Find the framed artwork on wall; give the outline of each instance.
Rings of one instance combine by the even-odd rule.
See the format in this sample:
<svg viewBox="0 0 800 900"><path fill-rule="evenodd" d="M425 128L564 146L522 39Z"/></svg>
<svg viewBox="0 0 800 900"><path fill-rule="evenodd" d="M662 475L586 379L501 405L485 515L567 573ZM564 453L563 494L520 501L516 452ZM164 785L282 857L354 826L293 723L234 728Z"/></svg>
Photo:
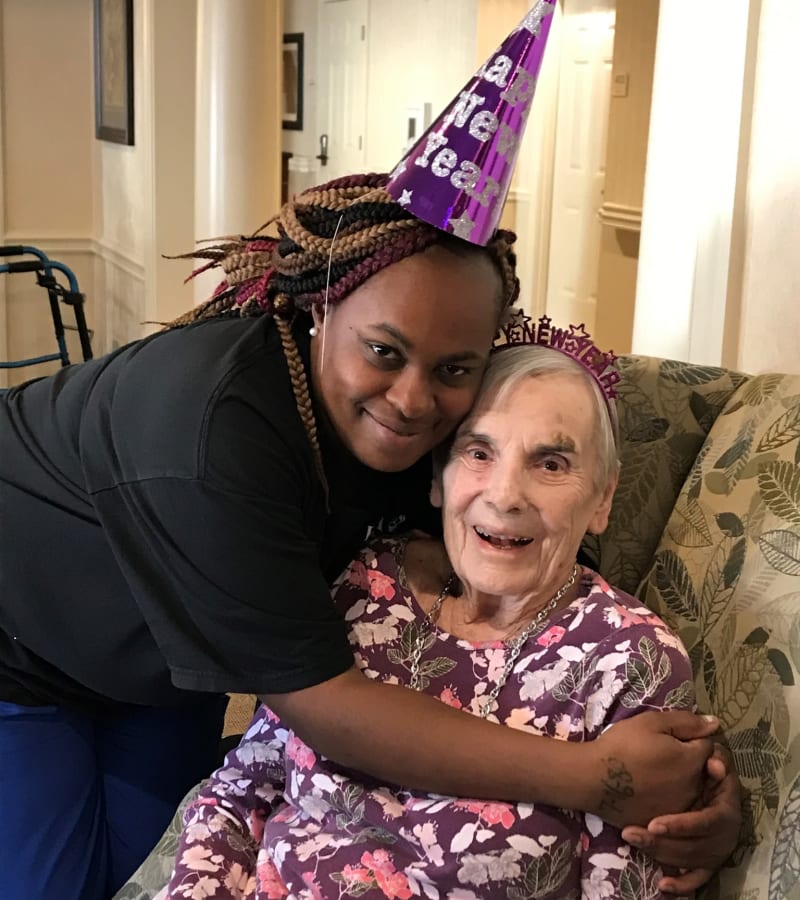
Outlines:
<svg viewBox="0 0 800 900"><path fill-rule="evenodd" d="M133 72L133 0L94 0L94 77L95 99L95 132L98 139L128 145L134 145Z"/></svg>
<svg viewBox="0 0 800 900"><path fill-rule="evenodd" d="M304 35L300 33L289 33L283 35L282 58L282 125L285 130L303 130L303 74L304 52Z"/></svg>

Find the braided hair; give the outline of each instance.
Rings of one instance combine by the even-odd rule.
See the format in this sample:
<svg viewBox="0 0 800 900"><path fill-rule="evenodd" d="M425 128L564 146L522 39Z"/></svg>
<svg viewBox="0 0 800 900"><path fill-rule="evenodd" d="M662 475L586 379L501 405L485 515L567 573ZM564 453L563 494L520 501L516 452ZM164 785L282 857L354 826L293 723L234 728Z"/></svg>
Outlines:
<svg viewBox="0 0 800 900"><path fill-rule="evenodd" d="M219 266L226 277L209 300L184 314L167 325L170 329L203 320L235 316L270 316L275 319L289 370L297 408L311 443L320 477L325 481L306 374L290 325L296 313L339 303L374 274L392 264L437 244L459 256L486 255L497 270L501 284L497 319L518 297L519 283L515 273L514 233L499 229L485 248L473 245L417 219L386 192L387 174L345 176L305 191L283 205L281 211L254 234L196 250L186 256L206 261L196 274ZM265 231L274 223L278 236L268 236Z"/></svg>

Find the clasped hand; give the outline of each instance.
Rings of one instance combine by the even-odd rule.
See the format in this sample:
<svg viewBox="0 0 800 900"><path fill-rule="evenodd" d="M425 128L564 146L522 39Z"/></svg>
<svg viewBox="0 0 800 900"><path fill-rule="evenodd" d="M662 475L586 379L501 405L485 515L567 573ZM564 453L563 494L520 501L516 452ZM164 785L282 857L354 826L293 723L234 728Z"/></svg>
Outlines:
<svg viewBox="0 0 800 900"><path fill-rule="evenodd" d="M653 856L658 862L683 869L681 876L664 878L659 886L664 892L680 894L691 892L707 881L735 849L741 825L741 790L729 750L711 738L719 726L716 719L675 711L663 713L644 713L616 725L594 742L599 760L602 788L595 812L606 820L623 828L623 839Z"/></svg>

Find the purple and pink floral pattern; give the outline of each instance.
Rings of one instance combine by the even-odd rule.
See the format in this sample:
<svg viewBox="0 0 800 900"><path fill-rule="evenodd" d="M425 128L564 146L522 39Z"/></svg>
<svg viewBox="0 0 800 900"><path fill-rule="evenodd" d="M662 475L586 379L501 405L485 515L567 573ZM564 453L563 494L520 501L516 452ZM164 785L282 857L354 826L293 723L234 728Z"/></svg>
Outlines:
<svg viewBox="0 0 800 900"><path fill-rule="evenodd" d="M656 886L662 873L656 863L622 841L619 831L592 815L525 803L510 804L434 795L388 787L344 769L312 751L266 707L261 706L242 741L187 810L168 897L261 900L339 898L429 898L433 900L524 900L528 898L652 900L663 896ZM528 640L490 718L513 728L570 741L591 740L616 721L646 709L693 708L694 695L690 665L681 643L660 619L633 598L609 587L600 576L584 568L578 598ZM336 583L333 598L346 617L357 664L369 678L407 685L411 653L424 614L406 583L402 565L404 541L382 541L365 550ZM476 715L503 670L505 651L502 642L473 643L435 628L428 633L421 670L427 692L450 705ZM502 760L487 760L486 765L502 765Z"/></svg>

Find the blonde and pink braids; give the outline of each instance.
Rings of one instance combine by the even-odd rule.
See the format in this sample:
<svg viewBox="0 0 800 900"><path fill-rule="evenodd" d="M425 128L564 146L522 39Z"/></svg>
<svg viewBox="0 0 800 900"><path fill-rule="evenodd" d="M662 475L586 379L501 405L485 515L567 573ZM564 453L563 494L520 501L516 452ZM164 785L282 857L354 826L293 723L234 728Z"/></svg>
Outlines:
<svg viewBox="0 0 800 900"><path fill-rule="evenodd" d="M511 231L498 231L486 247L477 247L418 220L386 193L387 174L345 176L302 193L283 205L281 211L254 235L235 239L186 255L209 261L200 271L219 266L226 277L210 300L171 323L173 327L201 319L237 314L247 316L266 314L288 319L297 311L339 303L374 274L393 263L438 244L459 255L485 255L495 264L502 285L499 306L503 310L512 304L519 290L512 247L515 237ZM271 224L276 226L277 236L262 234Z"/></svg>

